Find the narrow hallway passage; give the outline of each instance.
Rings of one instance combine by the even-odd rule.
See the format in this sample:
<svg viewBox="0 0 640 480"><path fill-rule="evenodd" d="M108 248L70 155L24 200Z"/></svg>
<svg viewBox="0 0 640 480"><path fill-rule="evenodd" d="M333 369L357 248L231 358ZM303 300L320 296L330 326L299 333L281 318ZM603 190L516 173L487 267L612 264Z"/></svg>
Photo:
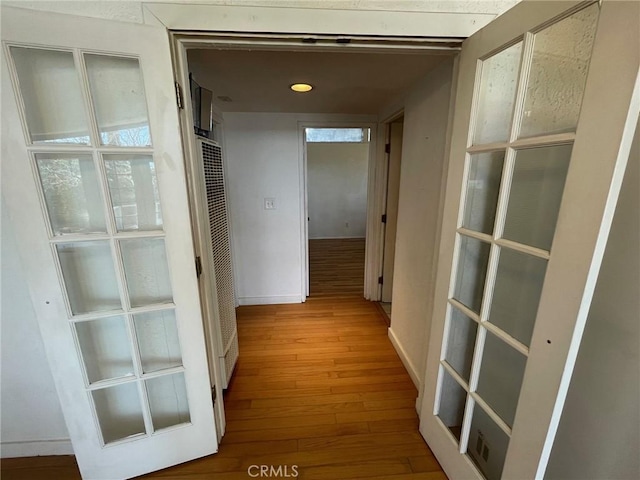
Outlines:
<svg viewBox="0 0 640 480"><path fill-rule="evenodd" d="M333 254L317 260L322 266L316 277L317 296L312 296L303 304L248 306L238 308L240 356L231 384L224 396L227 419L226 432L217 454L147 475L149 479L180 480L250 480L260 466L279 468L279 474L267 478L298 478L304 480L337 480L360 479L389 480L446 480L446 476L419 433L415 402L418 393L387 337L387 327L376 304L362 299L361 273L354 273L357 256L345 252L358 250L357 241L348 246L334 247ZM2 480L80 479L73 457L39 457L31 459L12 459L2 465ZM361 240L362 256L365 240Z"/></svg>

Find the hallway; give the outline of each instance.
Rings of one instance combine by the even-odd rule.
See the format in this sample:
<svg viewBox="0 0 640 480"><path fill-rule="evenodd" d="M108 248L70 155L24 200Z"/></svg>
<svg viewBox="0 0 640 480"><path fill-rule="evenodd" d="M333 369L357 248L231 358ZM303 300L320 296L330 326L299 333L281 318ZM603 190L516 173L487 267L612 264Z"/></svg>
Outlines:
<svg viewBox="0 0 640 480"><path fill-rule="evenodd" d="M296 471L302 480L338 480L357 479L396 480L443 480L447 478L419 433L415 404L417 392L387 336L387 328L375 303L365 301L356 286L355 260L349 265L348 251L358 251L357 242L341 242L324 261L315 283L318 294L311 297L303 304L248 306L238 308L240 356L231 384L224 396L227 419L226 432L217 454L147 475L143 478L173 480L250 480L249 469L252 465L281 467L281 475L270 478L291 478ZM2 480L78 479L79 475L73 457L40 457L29 459L9 459L2 462ZM359 243L364 253L364 240Z"/></svg>

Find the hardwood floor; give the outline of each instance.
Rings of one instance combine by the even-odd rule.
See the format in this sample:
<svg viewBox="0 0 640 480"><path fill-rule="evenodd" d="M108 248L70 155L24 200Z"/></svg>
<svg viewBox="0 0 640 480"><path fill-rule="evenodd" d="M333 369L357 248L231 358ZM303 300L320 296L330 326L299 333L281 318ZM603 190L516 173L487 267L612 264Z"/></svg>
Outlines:
<svg viewBox="0 0 640 480"><path fill-rule="evenodd" d="M358 295L363 297L364 287L365 238L347 238L345 239L325 239L309 240L309 287L311 297L327 296L340 297Z"/></svg>
<svg viewBox="0 0 640 480"><path fill-rule="evenodd" d="M231 384L224 397L227 416L226 432L217 454L147 475L148 479L177 480L210 480L249 479L259 471L251 465L280 468L279 474L267 478L298 478L304 480L336 480L359 479L392 480L447 480L438 463L418 432L418 421L415 409L416 390L387 337L387 327L375 303L363 300L361 292L329 294L342 280L332 285L318 285L322 293L303 304L239 307L238 312L239 341L241 354ZM73 457L41 457L2 460L2 480L78 479L79 475ZM326 273L327 279L340 277Z"/></svg>

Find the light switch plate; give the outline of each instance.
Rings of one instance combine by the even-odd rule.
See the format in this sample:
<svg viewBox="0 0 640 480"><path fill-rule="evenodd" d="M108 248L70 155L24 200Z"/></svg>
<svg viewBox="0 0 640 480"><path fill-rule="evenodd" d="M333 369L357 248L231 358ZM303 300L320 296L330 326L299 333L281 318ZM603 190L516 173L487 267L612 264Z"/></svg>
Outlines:
<svg viewBox="0 0 640 480"><path fill-rule="evenodd" d="M267 210L272 210L276 208L275 205L275 198L264 198L264 209Z"/></svg>

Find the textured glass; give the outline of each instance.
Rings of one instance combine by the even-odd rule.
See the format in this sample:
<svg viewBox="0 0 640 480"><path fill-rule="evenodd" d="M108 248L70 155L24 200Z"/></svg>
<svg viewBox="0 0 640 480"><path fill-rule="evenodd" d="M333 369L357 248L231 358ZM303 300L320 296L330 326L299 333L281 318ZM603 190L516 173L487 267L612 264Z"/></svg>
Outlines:
<svg viewBox="0 0 640 480"><path fill-rule="evenodd" d="M82 233L106 233L106 226L102 200L96 171L91 155L36 153L35 157L50 221L54 235L58 235Z"/></svg>
<svg viewBox="0 0 640 480"><path fill-rule="evenodd" d="M134 58L89 54L85 54L85 60L92 98L100 135L101 144L134 147L151 146L151 140L144 87L138 60Z"/></svg>
<svg viewBox="0 0 640 480"><path fill-rule="evenodd" d="M460 440L463 419L466 399L466 392L456 381L456 380L443 369L442 375L441 394L438 410L438 416L441 420L449 429L456 438Z"/></svg>
<svg viewBox="0 0 640 480"><path fill-rule="evenodd" d="M182 360L174 310L167 310L138 314L134 315L134 322L143 370L146 373L182 365Z"/></svg>
<svg viewBox="0 0 640 480"><path fill-rule="evenodd" d="M162 218L156 174L155 169L155 164L151 155L104 155L105 165L112 206L118 231L139 231L162 230Z"/></svg>
<svg viewBox="0 0 640 480"><path fill-rule="evenodd" d="M520 137L526 137L575 131L580 111L595 35L600 6L596 3L546 28L535 35L532 63L527 89Z"/></svg>
<svg viewBox="0 0 640 480"><path fill-rule="evenodd" d="M102 380L133 375L134 371L129 339L127 332L125 316L115 316L84 322L79 322L75 324L78 339L89 382L91 383Z"/></svg>
<svg viewBox="0 0 640 480"><path fill-rule="evenodd" d="M509 443L509 438L480 406L476 404L473 410L473 414L472 419L467 450L467 454L482 473L487 480L500 480L502 477L502 472Z"/></svg>
<svg viewBox="0 0 640 480"><path fill-rule="evenodd" d="M55 245L60 263L67 293L73 314L79 314L118 309L122 309L110 246L108 241L92 241L88 242L60 243Z"/></svg>
<svg viewBox="0 0 640 480"><path fill-rule="evenodd" d="M105 444L136 435L145 433L145 427L139 394L136 383L128 383L92 391L93 398L103 438Z"/></svg>
<svg viewBox="0 0 640 480"><path fill-rule="evenodd" d="M503 248L500 255L490 314L489 321L502 329L507 333L529 347L534 326L547 265L547 260Z"/></svg>
<svg viewBox="0 0 640 480"><path fill-rule="evenodd" d="M517 87L522 48L521 41L483 61L482 66L480 85L478 94L478 104L475 129L473 137L473 144L482 144L500 141L505 141L509 139Z"/></svg>
<svg viewBox="0 0 640 480"><path fill-rule="evenodd" d="M492 235L494 225L505 152L501 151L471 155L466 190L465 206L462 226L468 229Z"/></svg>
<svg viewBox="0 0 640 480"><path fill-rule="evenodd" d="M469 382L471 368L477 329L477 323L465 315L454 307L451 307L451 314L449 322L449 329L445 359L454 369L459 375Z"/></svg>
<svg viewBox="0 0 640 480"><path fill-rule="evenodd" d="M554 146L527 149L518 151L516 155L511 189L509 199L503 237L507 239L546 250L550 250L556 226L566 178L569 166L572 149L572 145L558 145Z"/></svg>
<svg viewBox="0 0 640 480"><path fill-rule="evenodd" d="M73 54L69 52L12 46L10 49L18 77L22 99L24 103L27 126L32 143L62 143L89 144L88 124L78 76L74 61Z"/></svg>
<svg viewBox="0 0 640 480"><path fill-rule="evenodd" d="M483 399L509 426L513 425L526 363L526 357L492 334L487 332L481 366L477 392Z"/></svg>
<svg viewBox="0 0 640 480"><path fill-rule="evenodd" d="M175 373L177 374L165 375L145 381L153 425L155 431L176 425L190 422L190 415L184 375L183 373Z"/></svg>
<svg viewBox="0 0 640 480"><path fill-rule="evenodd" d="M459 255L454 293L454 298L475 312L479 314L481 306L490 250L490 245L473 238L465 236L461 236Z"/></svg>
<svg viewBox="0 0 640 480"><path fill-rule="evenodd" d="M355 143L369 142L370 129L366 128L306 128L305 133L306 141L310 143L315 142Z"/></svg>
<svg viewBox="0 0 640 480"><path fill-rule="evenodd" d="M156 238L144 239L121 240L120 243L131 307L138 307L152 304L172 302L172 291L170 283L164 240Z"/></svg>

